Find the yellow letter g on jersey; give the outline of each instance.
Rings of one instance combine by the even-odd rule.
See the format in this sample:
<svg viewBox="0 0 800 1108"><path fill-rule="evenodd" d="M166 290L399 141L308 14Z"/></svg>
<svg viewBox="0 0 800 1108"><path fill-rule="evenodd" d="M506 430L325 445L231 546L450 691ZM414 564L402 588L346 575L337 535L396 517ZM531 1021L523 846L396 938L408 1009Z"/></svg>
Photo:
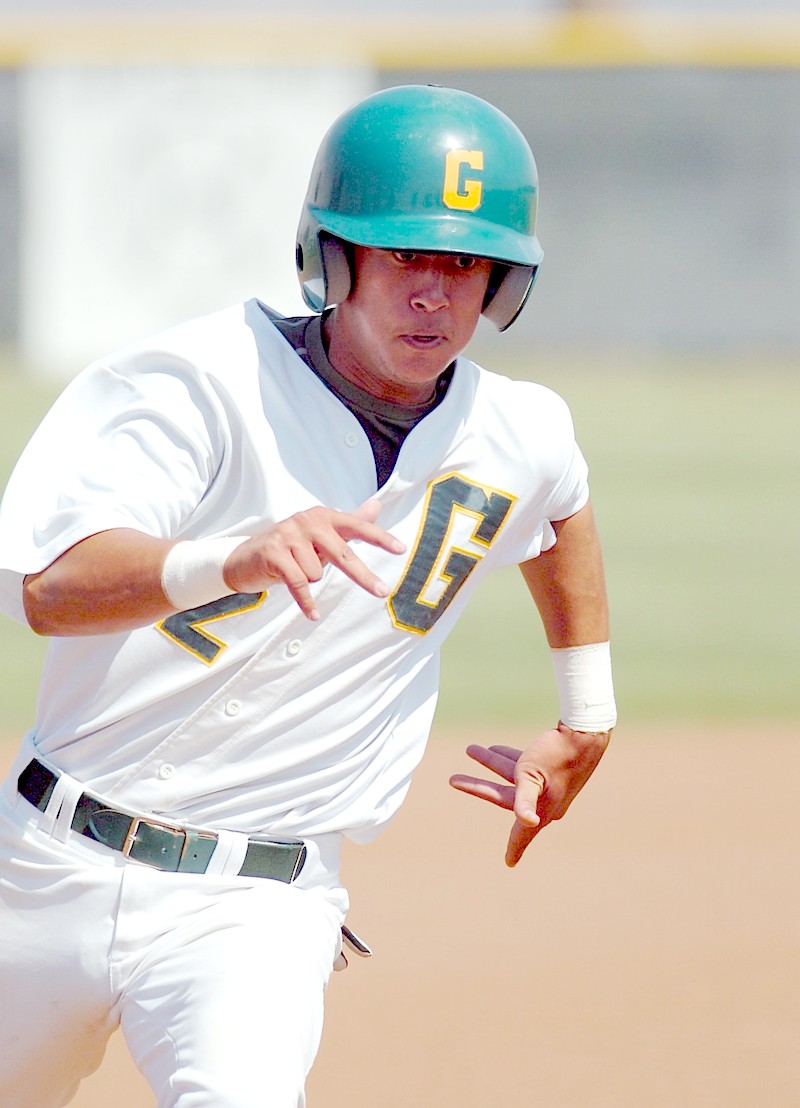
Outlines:
<svg viewBox="0 0 800 1108"><path fill-rule="evenodd" d="M447 151L445 159L445 173L442 199L445 205L452 209L474 211L481 205L483 193L483 181L468 177L464 171L466 167L473 170L484 170L484 155L482 150L454 149Z"/></svg>

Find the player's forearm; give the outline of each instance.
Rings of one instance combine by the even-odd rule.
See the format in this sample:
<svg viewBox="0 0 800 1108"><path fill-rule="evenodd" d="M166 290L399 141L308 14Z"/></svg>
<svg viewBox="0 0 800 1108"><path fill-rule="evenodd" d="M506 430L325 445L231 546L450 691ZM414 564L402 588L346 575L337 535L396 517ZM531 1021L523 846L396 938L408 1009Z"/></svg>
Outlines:
<svg viewBox="0 0 800 1108"><path fill-rule="evenodd" d="M557 539L555 546L519 567L539 611L549 645L554 649L608 641L609 635L609 616L602 553L591 507L589 503L568 520L554 523Z"/></svg>
<svg viewBox="0 0 800 1108"><path fill-rule="evenodd" d="M161 586L161 575L164 558L172 543L129 529L117 529L99 533L76 544L43 571L26 577L23 586L23 597L27 619L34 631L44 636L66 636L111 633L129 630L155 622L174 611Z"/></svg>
<svg viewBox="0 0 800 1108"><path fill-rule="evenodd" d="M321 579L324 567L329 564L376 597L388 596L388 586L351 550L350 540L361 540L399 556L406 546L374 523L381 505L370 499L350 514L320 506L299 512L251 538L240 536L174 543L127 529L108 530L90 537L72 547L41 573L29 575L23 583L23 599L29 624L39 635L62 636L113 633L148 625L177 610L187 610L236 591L255 592L285 585L307 618L319 618L311 586Z"/></svg>
<svg viewBox="0 0 800 1108"><path fill-rule="evenodd" d="M603 749L617 719L610 654L608 609L601 551L591 508L589 504L573 517L553 525L557 535L556 546L521 568L539 610L550 645L559 702L559 724L582 744L597 735L602 741Z"/></svg>

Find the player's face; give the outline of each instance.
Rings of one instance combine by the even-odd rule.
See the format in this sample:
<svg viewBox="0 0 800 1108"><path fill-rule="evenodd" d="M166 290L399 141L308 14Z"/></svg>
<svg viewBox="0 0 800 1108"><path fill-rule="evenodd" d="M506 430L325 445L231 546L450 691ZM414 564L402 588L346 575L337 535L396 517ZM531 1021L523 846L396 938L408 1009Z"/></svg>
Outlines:
<svg viewBox="0 0 800 1108"><path fill-rule="evenodd" d="M355 246L355 279L352 293L334 312L327 331L331 363L340 373L372 394L401 403L419 403L431 397L435 381L472 338L480 315L492 265L491 261L470 256L392 251Z"/></svg>

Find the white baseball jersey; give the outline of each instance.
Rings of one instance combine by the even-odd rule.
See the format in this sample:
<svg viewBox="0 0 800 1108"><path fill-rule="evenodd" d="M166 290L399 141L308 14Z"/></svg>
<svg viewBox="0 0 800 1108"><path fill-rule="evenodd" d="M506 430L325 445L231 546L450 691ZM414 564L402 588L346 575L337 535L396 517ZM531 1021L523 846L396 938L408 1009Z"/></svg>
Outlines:
<svg viewBox="0 0 800 1108"><path fill-rule="evenodd" d="M68 386L28 445L10 481L0 513L0 602L7 613L22 620L21 581L91 534L119 526L174 540L251 534L316 503L349 511L376 494L383 507L377 522L407 544L408 554L396 556L359 542L358 555L392 587L389 599L379 601L330 566L313 589L321 620L308 622L282 585L260 594L237 594L132 632L51 640L41 686L33 739L42 755L117 805L204 826L302 836L338 831L364 841L397 811L424 750L437 698L439 648L477 584L490 568L524 562L555 543L551 520L567 518L588 500L587 474L565 402L542 386L490 374L462 356L444 400L410 432L390 478L377 492L370 443L357 420L280 335L257 300L179 326L91 365Z"/></svg>

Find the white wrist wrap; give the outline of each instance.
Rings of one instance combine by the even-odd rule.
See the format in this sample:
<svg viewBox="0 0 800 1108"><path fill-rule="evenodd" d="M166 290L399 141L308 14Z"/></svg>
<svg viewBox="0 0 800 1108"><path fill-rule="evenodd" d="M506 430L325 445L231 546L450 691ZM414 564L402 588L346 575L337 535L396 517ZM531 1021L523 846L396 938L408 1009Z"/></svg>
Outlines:
<svg viewBox="0 0 800 1108"><path fill-rule="evenodd" d="M179 542L171 548L166 557L162 569L161 584L163 591L170 602L178 611L186 611L231 594L233 591L224 580L223 569L228 556L240 545L248 539L243 536L225 537Z"/></svg>
<svg viewBox="0 0 800 1108"><path fill-rule="evenodd" d="M551 653L558 692L561 721L575 731L594 733L610 731L615 724L617 717L614 694L609 642L572 647L551 649Z"/></svg>

